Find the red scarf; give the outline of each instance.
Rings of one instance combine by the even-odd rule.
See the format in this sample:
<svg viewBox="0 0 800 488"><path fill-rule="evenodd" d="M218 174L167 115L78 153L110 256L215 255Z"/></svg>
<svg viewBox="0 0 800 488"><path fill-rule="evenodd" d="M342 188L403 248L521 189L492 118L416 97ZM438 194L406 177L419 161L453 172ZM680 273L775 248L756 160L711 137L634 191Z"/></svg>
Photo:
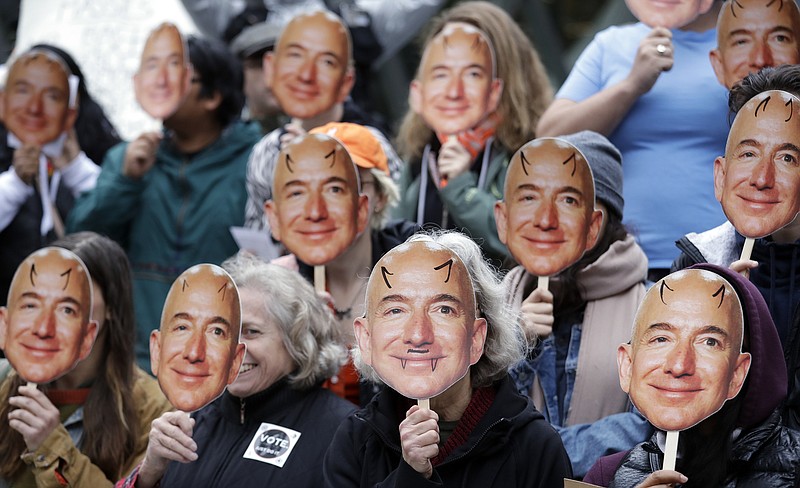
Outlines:
<svg viewBox="0 0 800 488"><path fill-rule="evenodd" d="M80 388L78 389L70 389L66 390L52 389L47 391L46 395L55 406L58 407L69 405L83 405L86 401L90 392L90 388Z"/></svg>
<svg viewBox="0 0 800 488"><path fill-rule="evenodd" d="M477 125L473 128L454 135L462 146L468 151L473 159L477 158L478 154L483 150L489 138L494 136L496 132L497 126L502 119L497 112L493 112ZM446 142L449 135L437 133L437 137L442 145Z"/></svg>
<svg viewBox="0 0 800 488"><path fill-rule="evenodd" d="M476 389L468 405L457 424L454 430L441 447L438 455L431 460L431 465L436 466L443 462L455 449L465 443L470 434L489 409L494 401L496 392L492 386Z"/></svg>

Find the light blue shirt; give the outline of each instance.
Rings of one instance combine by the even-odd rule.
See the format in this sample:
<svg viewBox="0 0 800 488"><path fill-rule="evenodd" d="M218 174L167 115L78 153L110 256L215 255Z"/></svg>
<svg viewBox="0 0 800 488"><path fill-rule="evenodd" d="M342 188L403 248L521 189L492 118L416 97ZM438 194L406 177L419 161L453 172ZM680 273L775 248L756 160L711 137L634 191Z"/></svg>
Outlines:
<svg viewBox="0 0 800 488"><path fill-rule="evenodd" d="M679 253L674 243L687 233L712 228L726 221L721 207L714 197L713 178L714 158L723 155L728 132L727 90L717 81L710 64L708 52L716 46L716 30L712 29L702 33L676 30L672 31L675 64L670 71L662 73L651 90L634 103L626 116L609 138L623 154L625 222L647 254L650 268L668 268ZM556 97L579 102L623 80L630 71L640 42L651 30L645 24L637 24L611 27L599 33L580 56Z"/></svg>

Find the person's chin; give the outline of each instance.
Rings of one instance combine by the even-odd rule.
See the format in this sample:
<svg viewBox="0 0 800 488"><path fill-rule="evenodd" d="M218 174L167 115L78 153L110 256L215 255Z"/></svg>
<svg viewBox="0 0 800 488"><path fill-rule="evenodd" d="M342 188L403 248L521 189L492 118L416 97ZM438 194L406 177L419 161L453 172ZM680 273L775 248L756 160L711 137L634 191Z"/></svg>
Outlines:
<svg viewBox="0 0 800 488"><path fill-rule="evenodd" d="M527 272L535 276L551 276L556 274L564 268L562 260L557 260L553 259L549 260L539 259L522 263Z"/></svg>
<svg viewBox="0 0 800 488"><path fill-rule="evenodd" d="M421 379L417 381L408 381L407 379L398 384L399 388L394 388L405 397L413 399L428 399L441 394L444 389L439 382L429 379L425 380Z"/></svg>
<svg viewBox="0 0 800 488"><path fill-rule="evenodd" d="M752 216L746 217L738 216L732 223L739 233L749 238L759 238L770 234L778 230L770 219L759 218Z"/></svg>
<svg viewBox="0 0 800 488"><path fill-rule="evenodd" d="M343 247L334 243L330 243L326 245L312 246L305 248L305 250L295 252L296 256L303 262L311 266L323 265L334 259L344 251Z"/></svg>
<svg viewBox="0 0 800 488"><path fill-rule="evenodd" d="M59 135L57 132L55 135L49 134L40 129L38 130L31 130L19 129L11 132L24 144L37 145L44 145L56 139Z"/></svg>
<svg viewBox="0 0 800 488"><path fill-rule="evenodd" d="M318 96L314 95L298 94L294 92L290 92L282 95L280 99L289 103L281 104L288 107L286 114L293 118L306 119L312 118L327 110L318 99Z"/></svg>
<svg viewBox="0 0 800 488"><path fill-rule="evenodd" d="M52 368L30 367L25 368L24 366L19 369L23 372L21 375L26 381L39 384L44 384L53 381L64 374L67 371L59 371Z"/></svg>
<svg viewBox="0 0 800 488"><path fill-rule="evenodd" d="M661 422L653 422L654 425L661 430L668 431L681 431L692 427L705 419L698 416L695 412L691 412L681 415L671 411L665 418L657 419Z"/></svg>
<svg viewBox="0 0 800 488"><path fill-rule="evenodd" d="M187 393L173 399L169 398L168 399L173 406L178 410L186 412L192 412L198 410L211 401L212 399L196 398Z"/></svg>
<svg viewBox="0 0 800 488"><path fill-rule="evenodd" d="M176 112L179 104L177 103L171 103L167 101L162 103L152 103L145 107L144 108L147 113L153 118L162 120L167 118Z"/></svg>

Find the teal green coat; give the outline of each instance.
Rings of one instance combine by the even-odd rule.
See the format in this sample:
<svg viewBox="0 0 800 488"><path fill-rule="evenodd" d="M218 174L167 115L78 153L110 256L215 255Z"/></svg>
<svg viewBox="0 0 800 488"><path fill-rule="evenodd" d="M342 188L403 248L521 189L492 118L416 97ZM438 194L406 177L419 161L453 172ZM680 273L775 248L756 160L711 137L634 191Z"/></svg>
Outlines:
<svg viewBox="0 0 800 488"><path fill-rule="evenodd" d="M449 214L450 228L463 229L480 245L487 256L501 262L507 262L513 259L505 246L498 238L493 210L496 201L503 199L504 184L510 158L510 154L496 144L491 147L492 152L486 174L485 188L478 189L478 173L469 171L449 180L446 187L440 189L440 197ZM400 179L401 201L395 209L395 217L417 222L417 207L420 194L420 160L408 162L403 168ZM482 152L477 158L484 157Z"/></svg>
<svg viewBox="0 0 800 488"><path fill-rule="evenodd" d="M237 122L227 128L217 141L196 154L186 155L176 152L166 136L158 148L155 164L145 176L136 182L121 173L127 142L111 149L107 154L95 189L82 195L70 213L67 225L69 231L91 230L112 237L125 248L132 266L137 324L137 361L143 369L150 372L149 349L149 333L158 327L165 298L172 283L182 271L198 263L219 263L239 250L229 231L229 226L243 226L246 197L245 180L247 161L252 147L261 137L256 125Z"/></svg>

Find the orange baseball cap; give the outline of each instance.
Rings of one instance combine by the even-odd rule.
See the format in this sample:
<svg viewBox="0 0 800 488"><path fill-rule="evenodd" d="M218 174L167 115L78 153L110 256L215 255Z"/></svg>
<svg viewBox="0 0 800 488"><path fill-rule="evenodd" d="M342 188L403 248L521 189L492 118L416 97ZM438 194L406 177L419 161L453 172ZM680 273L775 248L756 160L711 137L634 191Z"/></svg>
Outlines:
<svg viewBox="0 0 800 488"><path fill-rule="evenodd" d="M389 173L387 157L380 143L371 131L362 125L344 122L333 122L311 129L308 133L317 134L324 134L335 138L340 141L346 149L357 166L368 169L377 168L388 175Z"/></svg>

